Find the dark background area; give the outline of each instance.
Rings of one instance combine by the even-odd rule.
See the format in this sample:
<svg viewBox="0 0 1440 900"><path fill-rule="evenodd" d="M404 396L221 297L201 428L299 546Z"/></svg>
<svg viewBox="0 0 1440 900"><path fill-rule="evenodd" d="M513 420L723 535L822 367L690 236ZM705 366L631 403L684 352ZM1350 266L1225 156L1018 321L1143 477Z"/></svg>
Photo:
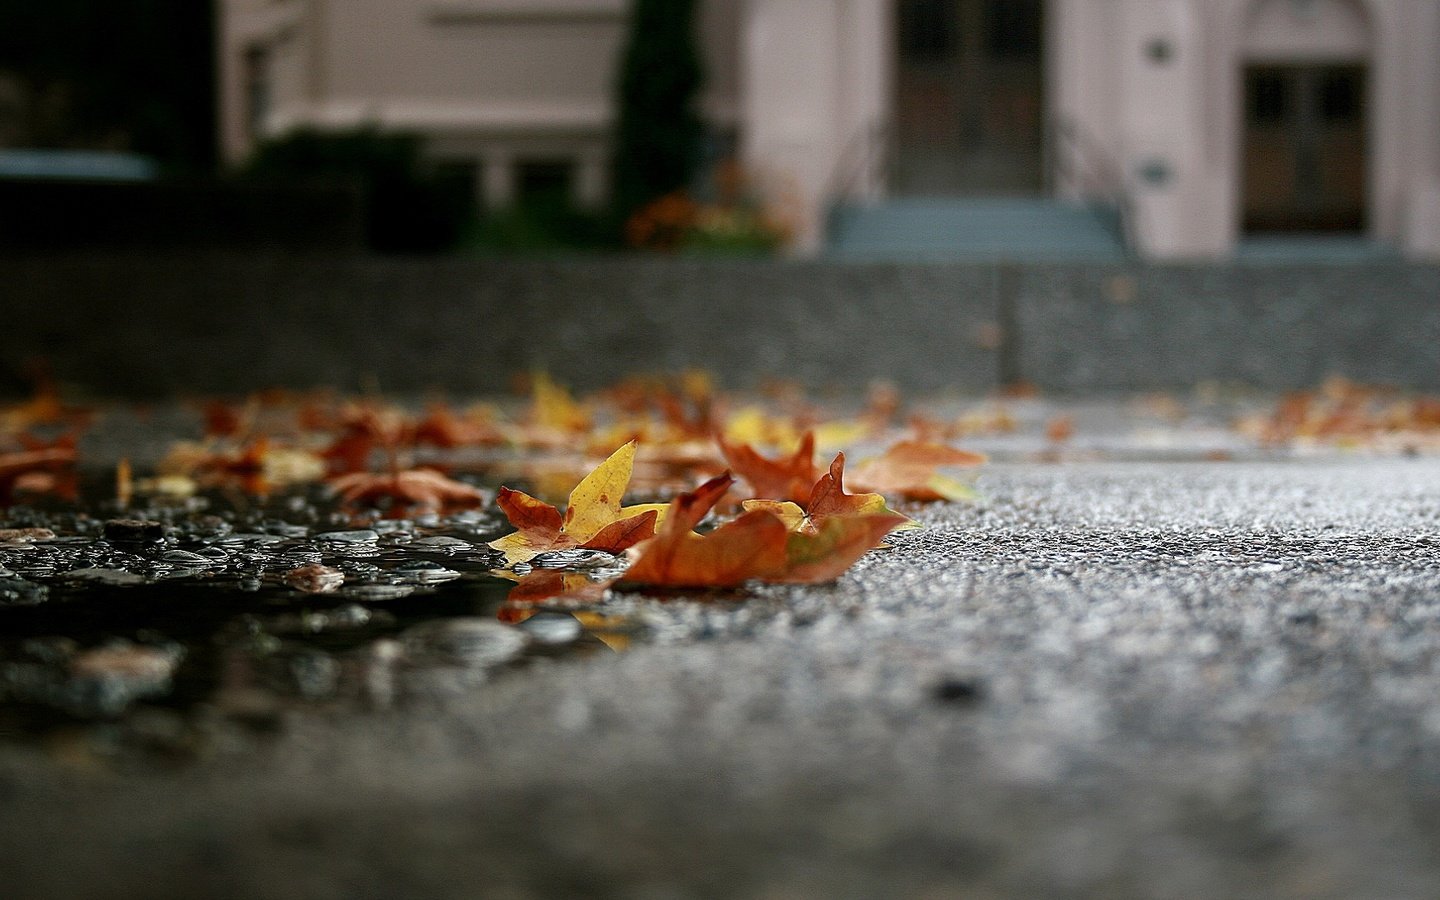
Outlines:
<svg viewBox="0 0 1440 900"><path fill-rule="evenodd" d="M154 158L166 174L202 175L213 172L216 162L216 89L214 71L215 15L211 0L127 0L115 3L92 0L0 0L0 80L6 94L0 110L0 145L50 149L89 149L133 152Z"/></svg>

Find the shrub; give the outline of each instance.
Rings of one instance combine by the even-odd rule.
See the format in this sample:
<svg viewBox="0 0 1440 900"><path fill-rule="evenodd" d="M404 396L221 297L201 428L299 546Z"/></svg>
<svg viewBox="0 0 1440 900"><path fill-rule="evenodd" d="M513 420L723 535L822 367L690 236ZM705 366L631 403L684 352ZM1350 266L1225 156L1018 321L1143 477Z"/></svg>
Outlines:
<svg viewBox="0 0 1440 900"><path fill-rule="evenodd" d="M474 198L466 187L442 178L422 162L419 136L380 132L372 127L343 132L301 129L261 146L241 173L243 178L274 181L349 184L360 193L368 247L380 253L433 252L451 249L475 214Z"/></svg>

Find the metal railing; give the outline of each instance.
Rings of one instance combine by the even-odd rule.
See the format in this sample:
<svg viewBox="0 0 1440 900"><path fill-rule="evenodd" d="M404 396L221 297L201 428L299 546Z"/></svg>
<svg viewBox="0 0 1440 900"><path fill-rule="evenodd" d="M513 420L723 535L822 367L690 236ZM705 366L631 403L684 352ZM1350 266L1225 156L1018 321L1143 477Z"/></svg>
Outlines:
<svg viewBox="0 0 1440 900"><path fill-rule="evenodd" d="M875 120L858 129L845 144L825 185L824 199L833 208L851 200L863 199L883 193L887 178L893 131L887 121Z"/></svg>
<svg viewBox="0 0 1440 900"><path fill-rule="evenodd" d="M1070 117L1057 115L1048 118L1045 139L1045 169L1048 195L1059 196L1064 189L1088 201L1097 201L1115 210L1120 239L1128 252L1134 245L1134 213L1122 170L1115 162L1108 149L1091 135L1079 122Z"/></svg>
<svg viewBox="0 0 1440 900"><path fill-rule="evenodd" d="M1089 202L1097 203L1113 210L1120 239L1126 253L1134 248L1134 210L1122 171L1107 148L1072 117L1056 115L1047 119L1043 141L1043 161L1046 195L1059 198L1063 189ZM860 128L845 144L826 183L823 196L832 224L837 211L849 202L882 196L888 187L896 133L890 121L875 120Z"/></svg>

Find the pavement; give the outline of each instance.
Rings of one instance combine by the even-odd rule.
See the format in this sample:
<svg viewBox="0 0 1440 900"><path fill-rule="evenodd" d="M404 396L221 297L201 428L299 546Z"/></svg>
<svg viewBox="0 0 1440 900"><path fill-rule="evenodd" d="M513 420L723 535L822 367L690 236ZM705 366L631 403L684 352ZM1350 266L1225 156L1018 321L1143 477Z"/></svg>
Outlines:
<svg viewBox="0 0 1440 900"><path fill-rule="evenodd" d="M838 898L860 897L1429 898L1440 896L1440 461L1334 455L1301 458L999 462L982 470L980 504L917 507L924 530L902 533L831 586L754 588L746 598L616 596L611 609L645 623L647 636L624 652L561 656L495 672L474 689L371 712L319 708L286 716L267 739L176 765L89 766L54 746L0 745L0 865L6 897L391 897Z"/></svg>

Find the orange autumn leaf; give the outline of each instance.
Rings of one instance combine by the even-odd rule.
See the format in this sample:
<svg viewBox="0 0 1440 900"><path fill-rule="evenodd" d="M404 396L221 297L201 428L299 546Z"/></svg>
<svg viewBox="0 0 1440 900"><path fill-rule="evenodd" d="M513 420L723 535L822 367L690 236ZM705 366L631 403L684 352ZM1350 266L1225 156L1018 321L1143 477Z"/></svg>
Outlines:
<svg viewBox="0 0 1440 900"><path fill-rule="evenodd" d="M819 525L829 518L881 515L898 516L903 522L913 525L913 521L888 508L884 496L878 493L866 493L852 494L845 491L843 483L845 458L843 453L837 453L828 472L815 483L804 506L793 502L761 499L743 501L744 510L765 509L782 519L792 532L817 533Z"/></svg>
<svg viewBox="0 0 1440 900"><path fill-rule="evenodd" d="M717 438L721 451L733 470L749 483L756 498L792 501L798 503L806 502L818 475L813 459L815 443L814 433L807 430L795 452L791 456L772 460L759 454L748 444L731 444L722 437Z"/></svg>
<svg viewBox="0 0 1440 900"><path fill-rule="evenodd" d="M913 520L894 512L848 517L832 517L819 522L814 533L791 533L786 543L786 566L784 571L765 580L787 583L816 583L833 580L848 570L853 563L870 550L879 547L889 533Z"/></svg>
<svg viewBox="0 0 1440 900"><path fill-rule="evenodd" d="M503 443L503 435L493 423L472 417L462 417L446 404L436 403L429 407L424 418L414 425L412 439L415 444L430 444L447 450L463 446L479 446Z"/></svg>
<svg viewBox="0 0 1440 900"><path fill-rule="evenodd" d="M75 487L73 467L76 457L76 442L73 435L67 435L51 443L40 442L21 435L26 450L0 453L0 505L9 504L14 493L57 493L73 497Z"/></svg>
<svg viewBox="0 0 1440 900"><path fill-rule="evenodd" d="M449 478L434 469L419 468L385 474L353 473L331 479L330 484L344 504L373 504L382 500L389 500L400 505L434 509L474 506L484 502L484 494L477 488Z"/></svg>
<svg viewBox="0 0 1440 900"><path fill-rule="evenodd" d="M859 488L916 501L967 500L975 498L974 491L966 484L939 472L938 468L953 466L978 466L986 461L985 455L938 444L916 441L902 441L893 445L880 456L860 463L851 473L852 483Z"/></svg>
<svg viewBox="0 0 1440 900"><path fill-rule="evenodd" d="M692 531L735 482L730 474L726 473L705 482L694 491L682 494L672 502L664 524L656 536L633 551L635 560L622 578L623 582L666 587L731 587L783 568L788 529L779 518L764 510L748 512L704 535Z"/></svg>
<svg viewBox="0 0 1440 900"><path fill-rule="evenodd" d="M504 553L508 564L527 561L542 552L579 547L617 553L653 536L659 518L665 507L662 503L622 507L621 499L630 481L636 450L635 441L625 443L576 485L569 498L566 511L562 516L557 508L525 493L502 487L495 500L517 531L491 542L489 546Z"/></svg>
<svg viewBox="0 0 1440 900"><path fill-rule="evenodd" d="M663 527L655 537L632 550L634 561L621 582L642 585L687 588L729 588L751 580L788 583L811 583L838 578L860 555L877 546L885 535L908 519L893 513L834 516L819 524L813 532L794 531L779 517L766 508L755 508L703 535L692 530L729 489L734 479L727 473L674 500Z"/></svg>

